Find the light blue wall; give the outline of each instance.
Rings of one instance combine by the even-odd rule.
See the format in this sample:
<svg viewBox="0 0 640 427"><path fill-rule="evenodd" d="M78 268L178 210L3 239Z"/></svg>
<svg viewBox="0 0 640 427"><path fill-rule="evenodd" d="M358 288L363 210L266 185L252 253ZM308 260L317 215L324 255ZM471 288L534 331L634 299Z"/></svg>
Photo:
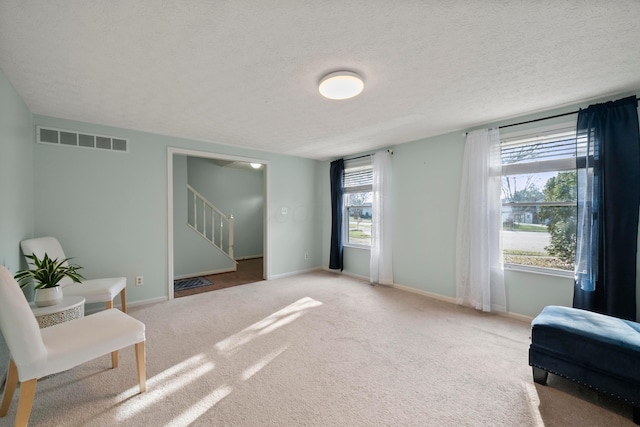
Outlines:
<svg viewBox="0 0 640 427"><path fill-rule="evenodd" d="M271 181L268 189L272 204L268 216L271 238L268 270L276 276L320 266L320 250L315 248L319 235L319 217L316 213L316 161L241 149L222 145L34 115L36 125L128 138L130 143L130 153L124 153L40 144L35 144L35 235L57 235L68 256L74 256L87 278L111 275L125 275L128 279L128 299L133 302L162 298L168 295L168 256L167 149L171 147L259 159L269 162ZM138 287L132 285L135 275L144 275L145 285ZM284 206L289 207L286 215L276 214ZM303 259L304 250L311 254L308 260Z"/></svg>
<svg viewBox="0 0 640 427"><path fill-rule="evenodd" d="M34 215L33 156L33 145L32 116L27 107L0 70L0 229L0 263L13 273L22 268L27 268L21 253L19 244L21 240L33 237ZM0 334L0 385L4 380L9 358L9 353L1 333ZM31 298L32 294L31 290L26 290L26 297Z"/></svg>
<svg viewBox="0 0 640 427"><path fill-rule="evenodd" d="M394 280L396 284L447 297L455 297L455 287L450 286L455 280L455 237L458 194L464 140L460 132L413 142L396 145L392 157L393 248ZM344 247L344 265L346 273L369 278L369 251L358 248ZM329 164L325 162L322 167L323 180L326 184L322 190L324 219L323 254L323 265L328 266L331 223L330 214Z"/></svg>
<svg viewBox="0 0 640 427"><path fill-rule="evenodd" d="M21 268L26 267L22 258L19 245L20 241L33 236L34 218L34 196L33 137L32 116L27 107L0 70L0 192L2 200L0 204L0 264L4 265L13 273Z"/></svg>
<svg viewBox="0 0 640 427"><path fill-rule="evenodd" d="M395 148L392 156L394 203L394 281L398 284L449 297L455 297L455 287L450 286L455 277L455 239L458 198L464 142L459 133L455 133L401 145Z"/></svg>
<svg viewBox="0 0 640 427"><path fill-rule="evenodd" d="M394 283L422 292L450 299L455 298L455 252L458 200L465 138L461 131L394 146L392 160L393 186L393 241ZM508 312L534 318L545 305L557 305L572 306L573 282L572 278L510 270L505 273L507 297ZM323 205L323 267L328 265L331 222L329 184L329 162L321 164L321 198ZM345 248L344 257L345 273L369 277L369 253L360 249ZM535 119L577 110L589 104L582 104L477 127L493 127ZM568 121L570 116L540 123L518 126L518 130ZM640 289L637 296L640 302ZM599 100L590 103L607 101Z"/></svg>
<svg viewBox="0 0 640 427"><path fill-rule="evenodd" d="M507 270L505 273L505 279L507 298L507 307L510 312L524 315L530 317L535 317L546 305L553 305L572 306L573 292L573 278L545 275L520 271Z"/></svg>
<svg viewBox="0 0 640 427"><path fill-rule="evenodd" d="M268 189L270 196L270 204L267 208L267 219L270 229L270 238L268 242L270 249L270 259L272 253L287 254L283 258L274 263L274 269L271 274L276 277L297 272L302 272L322 267L322 248L320 244L322 232L321 221L321 203L319 197L317 182L320 162L311 160L294 162L287 162L285 157L275 157L268 166L272 172ZM292 267L288 270L278 265L286 263ZM296 237L286 235L292 232ZM305 260L305 254L310 255Z"/></svg>
<svg viewBox="0 0 640 427"><path fill-rule="evenodd" d="M187 161L188 167L188 183L226 215L234 213L234 253L236 259L259 256L263 256L264 210L264 169L252 169L218 165L215 159L200 158L190 156Z"/></svg>

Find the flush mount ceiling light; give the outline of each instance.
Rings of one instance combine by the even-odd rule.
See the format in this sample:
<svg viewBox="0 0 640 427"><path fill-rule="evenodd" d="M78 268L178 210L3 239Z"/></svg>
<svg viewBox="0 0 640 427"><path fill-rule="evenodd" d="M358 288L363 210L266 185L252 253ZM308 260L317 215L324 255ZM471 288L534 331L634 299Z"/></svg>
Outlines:
<svg viewBox="0 0 640 427"><path fill-rule="evenodd" d="M357 74L349 71L338 71L329 74L322 78L319 85L319 90L320 94L327 98L338 100L348 99L356 96L361 93L364 87L363 79Z"/></svg>
<svg viewBox="0 0 640 427"><path fill-rule="evenodd" d="M250 166L255 169L257 169L261 168L262 164L258 163L250 163Z"/></svg>

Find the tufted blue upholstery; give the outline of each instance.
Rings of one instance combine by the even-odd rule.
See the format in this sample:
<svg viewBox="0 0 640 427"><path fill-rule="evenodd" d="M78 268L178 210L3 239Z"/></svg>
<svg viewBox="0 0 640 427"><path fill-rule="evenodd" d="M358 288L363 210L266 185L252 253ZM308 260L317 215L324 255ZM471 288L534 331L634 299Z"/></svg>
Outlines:
<svg viewBox="0 0 640 427"><path fill-rule="evenodd" d="M640 336L640 324L618 318L578 309L556 306L547 306L532 322L532 333L529 354L529 363L534 369L534 380L536 376L536 368L562 376L623 399L634 405L634 422L639 423L640 419L636 420L636 415L640 414Z"/></svg>

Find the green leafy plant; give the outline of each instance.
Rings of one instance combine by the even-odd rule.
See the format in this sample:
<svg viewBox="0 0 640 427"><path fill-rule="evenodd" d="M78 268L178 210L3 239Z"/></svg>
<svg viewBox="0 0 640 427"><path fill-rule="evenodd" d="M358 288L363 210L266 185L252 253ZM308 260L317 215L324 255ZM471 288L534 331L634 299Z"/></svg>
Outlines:
<svg viewBox="0 0 640 427"><path fill-rule="evenodd" d="M43 259L39 259L35 254L26 256L31 262L33 268L19 271L15 274L15 279L19 282L21 287L27 286L31 280L28 279L33 279L35 289L56 287L63 278L68 277L74 282L79 283L85 278L77 271L83 267L67 262L72 258L66 258L61 260L55 259L52 260L45 252Z"/></svg>

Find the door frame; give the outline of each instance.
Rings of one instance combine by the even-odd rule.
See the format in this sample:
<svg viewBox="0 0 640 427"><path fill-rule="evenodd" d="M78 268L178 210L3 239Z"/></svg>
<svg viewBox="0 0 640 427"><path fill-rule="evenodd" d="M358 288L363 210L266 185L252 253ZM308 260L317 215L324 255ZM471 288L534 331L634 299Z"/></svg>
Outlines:
<svg viewBox="0 0 640 427"><path fill-rule="evenodd" d="M213 159L235 161L250 163L259 163L263 165L264 169L264 194L265 200L263 212L263 278L270 281L270 267L269 258L270 234L267 214L269 210L270 169L268 160L228 155L210 152L172 147L168 147L167 154L167 206L168 228L168 252L167 256L168 280L168 300L174 299L174 225L173 174L173 155L181 155Z"/></svg>

